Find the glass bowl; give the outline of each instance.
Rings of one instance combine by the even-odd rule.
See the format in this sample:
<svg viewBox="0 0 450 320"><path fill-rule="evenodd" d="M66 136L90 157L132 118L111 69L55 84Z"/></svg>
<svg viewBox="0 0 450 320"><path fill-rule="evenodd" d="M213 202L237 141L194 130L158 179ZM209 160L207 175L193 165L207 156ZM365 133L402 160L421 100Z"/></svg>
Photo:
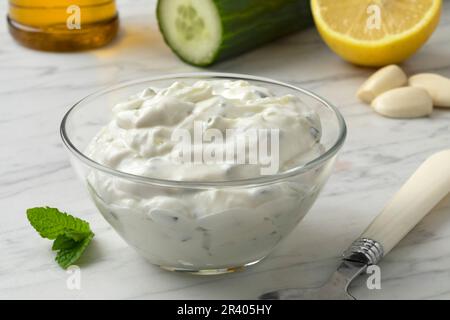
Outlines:
<svg viewBox="0 0 450 320"><path fill-rule="evenodd" d="M211 73L195 73L191 74L179 74L139 80L118 85L86 97L74 105L63 118L61 125L62 139L69 152L71 162L78 176L86 187L93 201L102 215L126 242L152 263L168 270L204 274L215 274L231 272L256 263L268 255L299 223L311 207L331 172L337 155L346 138L346 126L342 116L334 106L311 92L288 84L264 78L235 74ZM269 89L277 95L286 94L296 95L319 115L322 131L320 142L323 147L323 153L311 161L281 173L242 180L213 182L177 181L157 179L121 172L98 163L86 156L84 151L92 139L112 118L111 110L114 105L149 87L166 87L177 81L192 83L198 80L213 80L243 80ZM183 201L197 201L197 206L208 212L198 217L189 207L183 205ZM179 204L169 208L162 208L157 205L159 196ZM153 205L143 206L136 203L152 203ZM120 201L114 196L120 192Z"/></svg>

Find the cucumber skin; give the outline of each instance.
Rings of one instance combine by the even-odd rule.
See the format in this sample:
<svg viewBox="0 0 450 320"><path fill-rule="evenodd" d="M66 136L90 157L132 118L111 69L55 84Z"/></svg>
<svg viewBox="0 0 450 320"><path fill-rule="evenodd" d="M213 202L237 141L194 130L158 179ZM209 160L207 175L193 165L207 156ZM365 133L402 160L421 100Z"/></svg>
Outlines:
<svg viewBox="0 0 450 320"><path fill-rule="evenodd" d="M188 60L177 52L170 44L164 33L160 17L160 4L167 0L158 0L157 9L157 18L160 30L166 43L180 59L189 64L200 67L206 67L223 60L237 56L245 52L289 34L306 28L314 25L310 4L310 0L211 0L215 5L221 18L222 32L222 42L210 61L199 64Z"/></svg>

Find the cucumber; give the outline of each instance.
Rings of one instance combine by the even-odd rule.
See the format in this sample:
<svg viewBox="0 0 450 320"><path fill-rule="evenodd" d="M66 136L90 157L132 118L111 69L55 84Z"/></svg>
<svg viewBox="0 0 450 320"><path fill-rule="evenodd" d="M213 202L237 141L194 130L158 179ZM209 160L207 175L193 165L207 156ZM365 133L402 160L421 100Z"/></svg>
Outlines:
<svg viewBox="0 0 450 320"><path fill-rule="evenodd" d="M208 66L214 63L237 55L285 35L305 28L313 24L309 0L159 0L157 7L157 16L160 29L166 43L181 59L190 64L198 66Z"/></svg>

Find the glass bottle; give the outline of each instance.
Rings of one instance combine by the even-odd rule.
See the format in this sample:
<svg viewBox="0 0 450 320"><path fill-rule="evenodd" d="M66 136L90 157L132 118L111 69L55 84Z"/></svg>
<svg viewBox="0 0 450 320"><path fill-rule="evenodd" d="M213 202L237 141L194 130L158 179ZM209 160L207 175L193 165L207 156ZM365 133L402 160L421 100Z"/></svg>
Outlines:
<svg viewBox="0 0 450 320"><path fill-rule="evenodd" d="M90 49L102 46L110 42L117 33L119 23L115 0L9 0L8 26L11 34L20 44L34 49L50 51L74 51Z"/></svg>

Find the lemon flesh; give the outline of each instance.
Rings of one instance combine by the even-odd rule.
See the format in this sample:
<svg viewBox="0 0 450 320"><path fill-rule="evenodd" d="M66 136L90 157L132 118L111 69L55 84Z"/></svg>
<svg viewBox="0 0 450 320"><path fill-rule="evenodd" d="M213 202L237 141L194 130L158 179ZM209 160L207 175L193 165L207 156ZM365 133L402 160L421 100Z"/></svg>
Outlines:
<svg viewBox="0 0 450 320"><path fill-rule="evenodd" d="M353 63L366 66L381 66L402 62L416 52L429 38L438 24L443 0L315 0L311 0L311 4L315 21L320 34L330 48L344 59Z"/></svg>

